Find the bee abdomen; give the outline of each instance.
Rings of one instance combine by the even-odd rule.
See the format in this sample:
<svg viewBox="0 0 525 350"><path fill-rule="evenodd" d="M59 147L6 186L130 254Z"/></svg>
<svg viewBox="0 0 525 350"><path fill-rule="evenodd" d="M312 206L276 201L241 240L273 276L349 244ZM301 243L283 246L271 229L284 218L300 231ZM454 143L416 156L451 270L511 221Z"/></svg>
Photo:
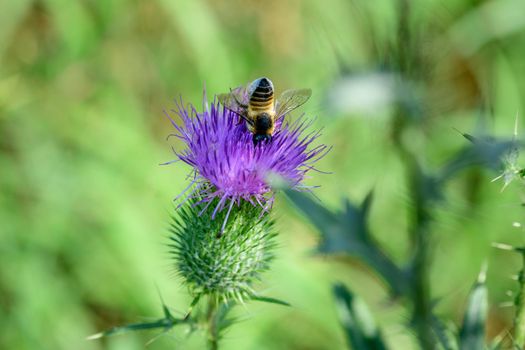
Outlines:
<svg viewBox="0 0 525 350"><path fill-rule="evenodd" d="M250 104L253 108L258 109L264 109L270 107L273 103L274 98L272 90L267 91L263 91L263 89L256 89L252 94L250 97Z"/></svg>
<svg viewBox="0 0 525 350"><path fill-rule="evenodd" d="M252 94L250 97L250 100L253 101L262 101L273 100L273 97L274 95L272 90L265 91L261 89L256 89Z"/></svg>
<svg viewBox="0 0 525 350"><path fill-rule="evenodd" d="M273 104L272 105L272 101L270 101L266 103L255 103L251 101L250 102L250 106L253 111L266 111L272 108Z"/></svg>

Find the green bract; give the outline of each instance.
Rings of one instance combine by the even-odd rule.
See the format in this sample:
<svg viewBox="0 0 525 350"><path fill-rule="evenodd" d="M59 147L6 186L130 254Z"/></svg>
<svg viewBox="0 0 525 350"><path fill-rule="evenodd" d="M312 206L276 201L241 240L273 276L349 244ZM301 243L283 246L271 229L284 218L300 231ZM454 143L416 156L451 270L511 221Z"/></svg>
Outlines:
<svg viewBox="0 0 525 350"><path fill-rule="evenodd" d="M260 274L269 268L269 264L273 257L273 249L275 245L275 233L273 229L273 222L268 214L261 215L261 209L243 201L238 205L233 206L222 236L219 235L226 215L225 211L219 212L213 220L211 210L203 210L203 205L197 205L193 202L189 201L178 210L170 229L172 242L170 249L178 273L189 287L191 293L195 296L205 295L227 302L231 300L241 301L249 299L255 295L251 288L251 284L259 278Z"/></svg>

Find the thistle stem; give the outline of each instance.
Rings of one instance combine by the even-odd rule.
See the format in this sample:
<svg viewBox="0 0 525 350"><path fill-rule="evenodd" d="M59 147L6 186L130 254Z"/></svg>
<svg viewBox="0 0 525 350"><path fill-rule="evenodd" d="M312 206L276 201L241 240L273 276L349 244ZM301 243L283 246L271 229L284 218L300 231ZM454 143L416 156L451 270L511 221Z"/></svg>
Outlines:
<svg viewBox="0 0 525 350"><path fill-rule="evenodd" d="M429 277L429 267L431 258L429 254L431 237L430 227L431 221L431 211L432 199L427 192L429 187L428 180L420 167L416 157L403 143L402 136L408 125L408 120L406 107L399 105L393 121L392 135L394 143L404 162L409 176L409 187L412 192L415 210L412 220L411 239L415 252L411 263L410 294L412 304L412 321L421 349L426 350L432 350L436 348L436 339L432 329L434 321L432 313ZM398 9L397 58L398 69L404 79L409 80L418 79L421 72L417 68L418 66L413 64L419 57L412 40L410 28L411 0L397 0Z"/></svg>
<svg viewBox="0 0 525 350"><path fill-rule="evenodd" d="M524 347L525 343L525 250L520 250L523 262L523 266L519 274L518 281L519 285L519 289L518 294L515 301L516 307L516 315L514 321L514 337L515 345L521 349Z"/></svg>
<svg viewBox="0 0 525 350"><path fill-rule="evenodd" d="M409 185L414 201L415 211L412 218L411 239L415 253L411 265L411 276L410 281L412 308L412 319L413 327L416 332L421 349L426 350L431 350L435 349L436 340L432 329L433 319L431 304L430 288L429 281L430 249L429 245L431 238L430 225L432 221L431 214L432 199L427 195L428 188L427 179L423 173L418 163L417 159L403 144L401 137L402 132L405 126L405 120L400 109L394 121L394 141L405 165L406 170L408 174Z"/></svg>
<svg viewBox="0 0 525 350"><path fill-rule="evenodd" d="M417 246L417 251L413 263L413 303L413 320L415 329L418 335L418 340L422 349L434 349L436 340L431 328L432 320L432 315L430 301L430 293L428 279L428 268L429 262L428 249L429 233L425 226L418 229Z"/></svg>
<svg viewBox="0 0 525 350"><path fill-rule="evenodd" d="M218 338L217 317L218 304L217 300L215 296L210 296L208 303L207 317L208 335L208 348L211 350L218 350Z"/></svg>

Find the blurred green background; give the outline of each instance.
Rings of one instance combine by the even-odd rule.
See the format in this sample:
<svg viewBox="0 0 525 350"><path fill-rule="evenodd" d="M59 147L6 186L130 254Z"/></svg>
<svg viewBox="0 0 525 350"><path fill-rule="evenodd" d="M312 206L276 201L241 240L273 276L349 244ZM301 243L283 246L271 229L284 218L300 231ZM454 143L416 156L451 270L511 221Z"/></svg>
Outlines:
<svg viewBox="0 0 525 350"><path fill-rule="evenodd" d="M402 164L391 140L393 103L399 92L385 84L384 68L404 64L410 91L415 92L420 115L402 136L427 169L436 169L466 142L453 128L470 133L483 129L500 136L511 136L516 113L523 115L525 95L525 5L521 0L482 1L478 0L372 1L361 0L247 1L175 0L128 1L4 0L0 4L0 349L142 349L155 333L133 333L95 341L85 341L86 336L119 325L162 316L157 285L166 303L182 314L190 301L185 289L174 276L165 245L173 198L186 186L189 168L178 163L164 167L158 164L174 159L170 146L182 147L165 137L173 130L162 111L171 108L177 96L200 107L204 85L209 97L264 75L272 79L278 92L288 88L312 87L314 97L300 110L316 120L313 126L324 129L320 142L333 145L333 149L318 166L332 175L315 174L307 183L323 186L315 191L324 203L336 209L345 195L358 203L372 187L376 191L370 221L377 239L400 264L410 253L406 232L411 203ZM339 279L365 298L393 349L415 349L414 339L405 327L411 315L400 305L390 302L381 282L364 266L354 261L312 256L318 232L281 196L274 211L280 233L278 259L257 290L292 303L293 308L251 303L236 311L242 321L230 329L221 344L225 349L345 349L344 333L339 327L331 294L331 283ZM524 219L520 184L515 183L500 194L501 184L489 182L496 174L476 169L464 172L445 189L448 200L435 214L431 294L441 299L436 312L459 323L467 294L483 261L489 262L488 281L491 305L488 328L489 338L511 326L512 309L498 306L509 299L504 292L517 286L509 277L520 269L519 259L489 247L492 241L524 244L524 229L511 225ZM204 337L177 329L152 343L150 349L202 349ZM398 24L404 15L411 40L403 41Z"/></svg>

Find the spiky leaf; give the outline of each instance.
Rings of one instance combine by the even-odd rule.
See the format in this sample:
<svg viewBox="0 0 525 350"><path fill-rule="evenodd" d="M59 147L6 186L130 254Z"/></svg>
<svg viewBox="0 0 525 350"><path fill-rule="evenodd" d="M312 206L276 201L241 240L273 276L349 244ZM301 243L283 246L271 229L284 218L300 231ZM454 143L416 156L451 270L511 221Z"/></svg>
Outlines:
<svg viewBox="0 0 525 350"><path fill-rule="evenodd" d="M345 331L348 342L353 350L383 350L387 349L383 341L379 330L368 308L364 302L352 293L342 284L336 284L333 289L336 302L337 309L341 323Z"/></svg>
<svg viewBox="0 0 525 350"><path fill-rule="evenodd" d="M287 196L305 215L321 233L321 241L318 248L319 253L338 254L344 254L361 259L379 274L387 282L394 295L400 295L406 293L408 289L408 276L407 272L399 268L378 246L370 234L367 224L367 219L372 200L372 193L366 197L361 206L356 206L349 201L345 201L345 207L343 212L337 213L332 212L310 196L296 191L284 190Z"/></svg>
<svg viewBox="0 0 525 350"><path fill-rule="evenodd" d="M460 350L484 349L485 345L485 325L488 308L488 294L485 282L485 271L482 271L471 291L468 300L467 307L460 332Z"/></svg>

